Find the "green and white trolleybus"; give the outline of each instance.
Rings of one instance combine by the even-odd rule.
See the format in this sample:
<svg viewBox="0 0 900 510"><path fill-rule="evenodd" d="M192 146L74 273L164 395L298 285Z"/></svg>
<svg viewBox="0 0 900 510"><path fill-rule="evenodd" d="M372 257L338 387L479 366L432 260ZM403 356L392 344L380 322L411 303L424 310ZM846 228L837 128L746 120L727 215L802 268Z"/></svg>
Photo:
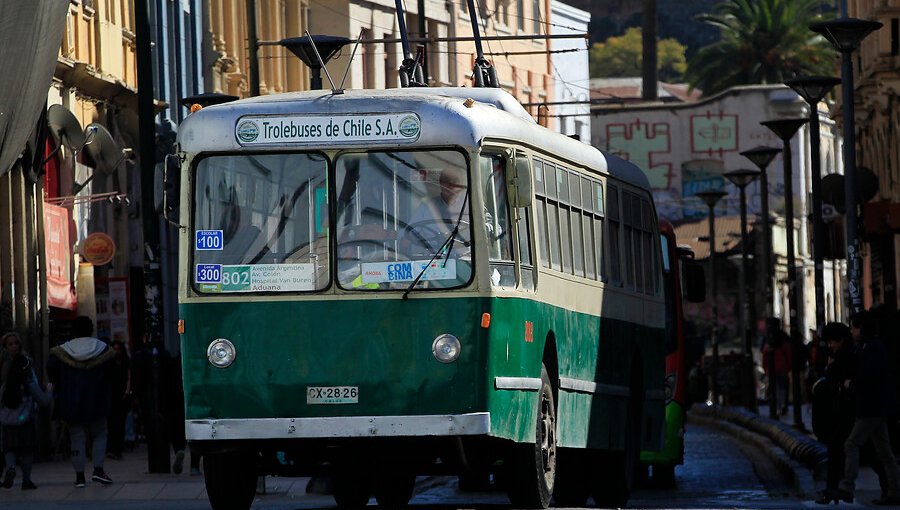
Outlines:
<svg viewBox="0 0 900 510"><path fill-rule="evenodd" d="M647 179L638 167L538 125L510 95L497 89L409 88L388 90L317 91L260 97L209 107L188 116L177 133L181 167L179 308L188 440L204 455L205 477L212 508L250 508L259 474L330 476L339 507L364 506L373 495L381 506L406 506L417 474L451 474L464 481L492 479L506 486L512 504L527 507L583 503L591 496L602 505L625 505L640 451L660 448L664 416L664 313L658 223Z"/></svg>

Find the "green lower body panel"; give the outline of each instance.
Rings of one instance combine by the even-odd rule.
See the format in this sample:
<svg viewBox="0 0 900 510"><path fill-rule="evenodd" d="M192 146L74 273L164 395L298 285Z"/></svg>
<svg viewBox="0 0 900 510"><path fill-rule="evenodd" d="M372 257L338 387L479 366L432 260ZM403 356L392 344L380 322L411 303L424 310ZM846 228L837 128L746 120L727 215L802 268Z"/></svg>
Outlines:
<svg viewBox="0 0 900 510"><path fill-rule="evenodd" d="M179 306L185 329L181 343L189 438L193 440L267 437L290 438L447 435L484 435L520 442L534 442L541 362L545 362L557 391L559 444L571 447L616 448L622 443L632 363L640 355L644 390L653 390L662 378L662 329L578 313L528 299L427 297L419 295L407 300L381 298L361 300L285 301L189 302ZM207 359L207 346L218 337L230 340L236 347L236 361L227 368L215 368ZM449 363L438 362L431 349L436 336L454 334L462 344L459 359ZM645 415L652 415L655 403L645 400ZM484 313L490 314L490 325L482 327ZM660 400L658 418L661 423L662 404Z"/></svg>

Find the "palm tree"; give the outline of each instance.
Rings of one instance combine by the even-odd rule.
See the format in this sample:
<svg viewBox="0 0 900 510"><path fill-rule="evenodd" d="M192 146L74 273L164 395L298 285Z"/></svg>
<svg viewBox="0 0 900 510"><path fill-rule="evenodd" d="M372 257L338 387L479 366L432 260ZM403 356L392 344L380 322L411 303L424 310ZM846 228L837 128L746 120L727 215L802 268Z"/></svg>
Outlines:
<svg viewBox="0 0 900 510"><path fill-rule="evenodd" d="M799 75L832 75L836 68L836 54L825 39L809 30L809 24L827 19L825 13L832 2L825 0L726 0L713 7L714 13L698 16L699 20L719 28L721 36L719 41L704 47L688 63L686 77L692 88L698 88L708 96L735 85L769 83L779 83Z"/></svg>

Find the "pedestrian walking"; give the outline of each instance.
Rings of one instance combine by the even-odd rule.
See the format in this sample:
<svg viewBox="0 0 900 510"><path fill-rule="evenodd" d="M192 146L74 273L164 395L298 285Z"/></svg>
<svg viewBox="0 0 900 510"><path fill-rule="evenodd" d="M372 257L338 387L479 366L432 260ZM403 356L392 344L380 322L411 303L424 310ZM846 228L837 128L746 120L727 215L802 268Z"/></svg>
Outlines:
<svg viewBox="0 0 900 510"><path fill-rule="evenodd" d="M32 360L23 353L21 338L17 333L8 333L1 338L4 351L3 372L5 376L0 387L0 444L5 464L2 486L6 488L12 488L16 474L16 461L21 461L22 481L21 490L33 490L37 488L31 479L36 436L35 424L36 406L48 407L52 401L52 384L48 384L47 390L42 389L33 368Z"/></svg>
<svg viewBox="0 0 900 510"><path fill-rule="evenodd" d="M91 481L105 485L111 484L112 480L104 470L107 442L107 418L110 410L111 370L115 352L99 339L93 337L93 323L89 317L80 316L74 321L73 328L74 338L50 350L47 367L48 376L56 388L55 417L66 422L70 436L72 464L76 474L75 487L85 488L86 445L88 434L91 438L93 470Z"/></svg>
<svg viewBox="0 0 900 510"><path fill-rule="evenodd" d="M841 323L827 323L822 331L822 338L830 352L824 370L826 374L813 385L813 430L819 440L827 445L827 469L826 488L818 494L815 503L826 504L839 501L839 483L844 471L845 459L844 444L852 429L855 419L855 407L849 390L844 387L844 381L853 378L856 367L856 358L855 347L849 327Z"/></svg>
<svg viewBox="0 0 900 510"><path fill-rule="evenodd" d="M762 357L764 361L764 369L768 379L768 384L771 385L770 396L777 404L777 408L782 415L787 414L788 410L788 383L792 360L790 338L781 328L781 320L775 317L771 317L766 320L766 338L762 350Z"/></svg>
<svg viewBox="0 0 900 510"><path fill-rule="evenodd" d="M867 439L871 438L876 454L884 469L886 486L882 490L881 497L871 503L878 505L900 505L900 473L891 447L887 424L896 407L887 351L884 343L876 333L877 321L872 312L860 312L862 314L851 318L852 329L857 331L858 343L857 366L854 378L845 380L843 386L851 391L855 404L855 423L845 443L845 465L844 474L839 486L838 496L842 501L853 502L856 479L859 471L860 451Z"/></svg>

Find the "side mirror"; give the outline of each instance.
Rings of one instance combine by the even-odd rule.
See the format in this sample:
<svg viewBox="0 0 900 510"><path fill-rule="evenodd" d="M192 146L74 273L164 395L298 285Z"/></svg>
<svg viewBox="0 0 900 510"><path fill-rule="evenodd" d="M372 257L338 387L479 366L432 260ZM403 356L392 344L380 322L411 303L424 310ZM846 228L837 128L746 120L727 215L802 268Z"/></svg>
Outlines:
<svg viewBox="0 0 900 510"><path fill-rule="evenodd" d="M512 160L512 168L507 171L507 186L509 190L509 197L510 205L515 208L526 207L530 207L532 202L533 187L532 180L532 171L531 160L526 155L519 153Z"/></svg>
<svg viewBox="0 0 900 510"><path fill-rule="evenodd" d="M172 225L181 228L186 228L176 221L170 218L170 214L178 208L179 200L178 194L180 189L179 182L171 182L176 179L180 172L180 165L181 161L177 154L167 154L161 167L162 179L162 213L165 220Z"/></svg>
<svg viewBox="0 0 900 510"><path fill-rule="evenodd" d="M702 266L695 263L686 263L684 269L684 279L683 284L685 291L687 302L700 303L705 301L706 295L706 289L705 274Z"/></svg>

